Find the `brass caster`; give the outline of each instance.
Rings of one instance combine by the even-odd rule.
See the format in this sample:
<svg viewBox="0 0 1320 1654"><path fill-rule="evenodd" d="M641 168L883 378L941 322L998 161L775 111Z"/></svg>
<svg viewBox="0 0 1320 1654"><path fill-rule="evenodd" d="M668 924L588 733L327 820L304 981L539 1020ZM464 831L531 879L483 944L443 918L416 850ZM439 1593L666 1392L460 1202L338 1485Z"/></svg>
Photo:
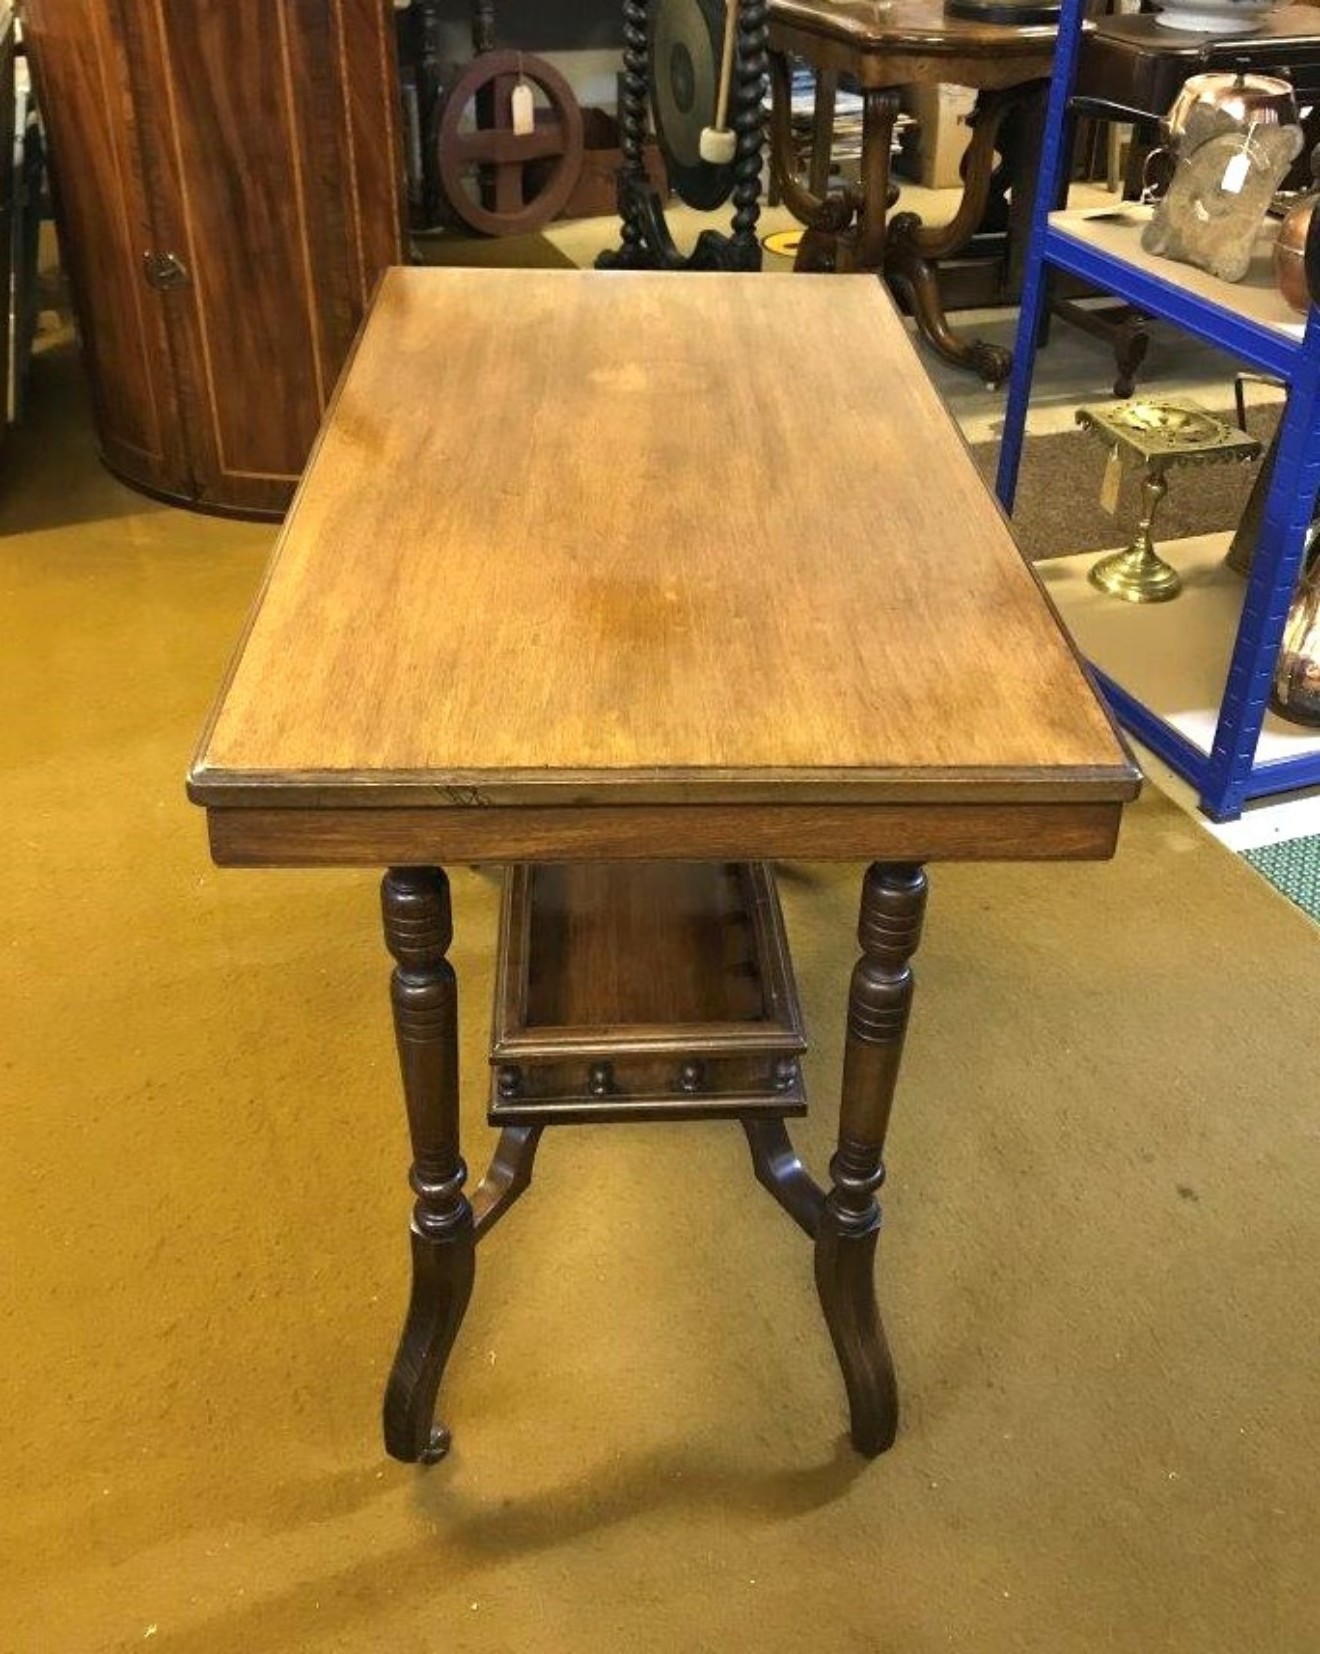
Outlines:
<svg viewBox="0 0 1320 1654"><path fill-rule="evenodd" d="M1143 547L1131 547L1125 550L1109 554L1092 566L1087 575L1090 583L1101 590L1124 601L1136 603L1151 603L1168 601L1178 596L1182 589L1182 581L1178 572L1151 550Z"/></svg>
<svg viewBox="0 0 1320 1654"><path fill-rule="evenodd" d="M452 1434L446 1427L435 1427L431 1432L427 1446L419 1456L419 1464L431 1465L439 1462L447 1456L452 1445Z"/></svg>

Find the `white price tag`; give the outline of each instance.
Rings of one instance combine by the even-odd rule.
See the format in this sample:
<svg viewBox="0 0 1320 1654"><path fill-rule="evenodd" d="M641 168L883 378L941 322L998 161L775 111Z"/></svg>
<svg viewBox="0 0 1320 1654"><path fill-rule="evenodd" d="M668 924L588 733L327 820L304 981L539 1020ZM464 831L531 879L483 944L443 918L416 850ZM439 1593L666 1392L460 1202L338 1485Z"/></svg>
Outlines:
<svg viewBox="0 0 1320 1654"><path fill-rule="evenodd" d="M1110 515L1115 515L1118 507L1121 478L1121 464L1118 447L1111 449L1102 480L1099 499L1100 506Z"/></svg>
<svg viewBox="0 0 1320 1654"><path fill-rule="evenodd" d="M529 83L521 80L513 90L511 96L511 109L512 127L515 135L524 136L533 132L535 124L533 91Z"/></svg>
<svg viewBox="0 0 1320 1654"><path fill-rule="evenodd" d="M1223 192L1234 195L1241 192L1248 178L1250 171L1250 159L1245 149L1239 151L1232 156L1225 169L1220 187Z"/></svg>

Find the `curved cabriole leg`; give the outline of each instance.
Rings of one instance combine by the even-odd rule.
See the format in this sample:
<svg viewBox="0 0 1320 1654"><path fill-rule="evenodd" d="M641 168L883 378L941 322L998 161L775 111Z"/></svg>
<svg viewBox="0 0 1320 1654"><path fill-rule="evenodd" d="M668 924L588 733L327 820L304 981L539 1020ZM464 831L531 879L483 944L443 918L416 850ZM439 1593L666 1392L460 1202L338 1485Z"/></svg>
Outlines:
<svg viewBox="0 0 1320 1654"><path fill-rule="evenodd" d="M852 975L847 1023L838 1150L830 1162L830 1185L816 1238L815 1267L817 1289L849 1395L852 1443L862 1453L873 1457L894 1443L898 1414L894 1369L873 1294L873 1260L881 1217L875 1196L884 1179L883 1150L914 986L910 960L920 939L927 887L924 872L918 866L873 864L864 879L858 935L862 953Z"/></svg>
<svg viewBox="0 0 1320 1654"><path fill-rule="evenodd" d="M490 1165L472 1197L474 1232L478 1240L487 1233L531 1184L535 1157L543 1128L539 1126L507 1126L501 1133Z"/></svg>
<svg viewBox="0 0 1320 1654"><path fill-rule="evenodd" d="M868 89L863 93L863 129L861 171L861 204L854 266L864 270L879 270L883 263L888 232L887 215L891 199L890 154L893 130L899 110L899 93L896 88Z"/></svg>
<svg viewBox="0 0 1320 1654"><path fill-rule="evenodd" d="M805 1169L793 1145L784 1121L743 1116L741 1121L751 1152L755 1174L758 1181L808 1235L814 1238L818 1232L825 1195Z"/></svg>
<svg viewBox="0 0 1320 1654"><path fill-rule="evenodd" d="M901 238L891 242L886 262L886 274L891 284L899 288L912 310L921 335L941 357L958 367L974 371L988 387L996 387L1008 378L1012 367L1011 351L983 340L964 339L950 328L940 292L935 268L925 261L908 242Z"/></svg>
<svg viewBox="0 0 1320 1654"><path fill-rule="evenodd" d="M382 907L387 945L396 962L390 990L414 1160L410 1181L417 1198L411 1226L412 1288L407 1317L384 1398L384 1432L387 1452L404 1462L434 1462L448 1452L449 1432L432 1424L440 1378L467 1306L473 1283L475 1242L472 1210L462 1191L467 1172L459 1151L457 982L446 956L453 934L448 881L441 869L391 869L382 884Z"/></svg>

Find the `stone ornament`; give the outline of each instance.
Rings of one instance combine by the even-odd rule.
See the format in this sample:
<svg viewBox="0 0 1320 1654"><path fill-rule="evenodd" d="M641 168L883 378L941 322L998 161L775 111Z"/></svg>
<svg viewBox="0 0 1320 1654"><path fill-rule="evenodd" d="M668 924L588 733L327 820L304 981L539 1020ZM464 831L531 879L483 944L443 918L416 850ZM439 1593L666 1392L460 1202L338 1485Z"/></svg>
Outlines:
<svg viewBox="0 0 1320 1654"><path fill-rule="evenodd" d="M1201 268L1228 282L1242 281L1251 265L1254 244L1274 194L1303 146L1302 130L1296 125L1255 125L1244 129L1221 110L1199 106L1190 111L1173 180L1142 233L1142 246L1147 251Z"/></svg>

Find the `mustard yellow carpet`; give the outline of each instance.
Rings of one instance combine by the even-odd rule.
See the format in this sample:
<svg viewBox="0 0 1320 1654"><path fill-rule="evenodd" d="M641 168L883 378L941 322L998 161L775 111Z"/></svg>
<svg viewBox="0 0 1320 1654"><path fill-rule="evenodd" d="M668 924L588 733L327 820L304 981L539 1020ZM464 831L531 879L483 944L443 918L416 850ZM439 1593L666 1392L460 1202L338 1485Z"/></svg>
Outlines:
<svg viewBox="0 0 1320 1654"><path fill-rule="evenodd" d="M41 362L33 425L5 455L0 520L3 1115L0 1119L0 1650L7 1654L386 1654L615 1654L620 1651L1302 1654L1319 1646L1320 941L1313 925L1153 793L1134 811L1111 866L936 870L908 1065L892 1130L881 1289L905 1400L899 1445L870 1464L846 1447L842 1388L813 1296L808 1244L753 1182L737 1128L596 1128L549 1135L531 1192L481 1249L474 1301L441 1398L454 1455L423 1473L382 1456L377 1407L406 1295L407 1154L370 873L217 873L181 782L273 533L153 507L101 475L73 406L75 375L58 353ZM827 1157L857 872L790 867L783 883L812 1038L813 1114L798 1135L817 1168ZM494 893L487 875L455 873L470 1158L480 1160Z"/></svg>

